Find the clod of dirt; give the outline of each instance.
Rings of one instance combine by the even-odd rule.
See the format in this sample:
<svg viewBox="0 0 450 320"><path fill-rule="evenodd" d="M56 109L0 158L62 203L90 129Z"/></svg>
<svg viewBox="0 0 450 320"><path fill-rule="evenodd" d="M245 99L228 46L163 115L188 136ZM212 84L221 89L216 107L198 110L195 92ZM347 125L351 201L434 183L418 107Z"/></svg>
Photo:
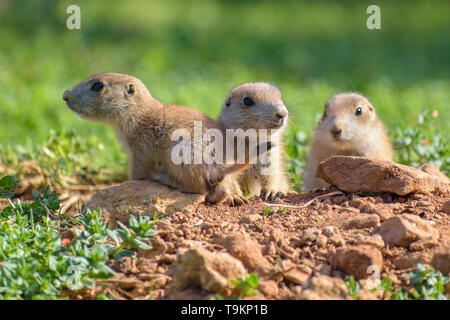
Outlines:
<svg viewBox="0 0 450 320"><path fill-rule="evenodd" d="M429 193L437 191L442 192L449 192L450 188L450 184L439 178L430 175L418 169L390 161L351 156L334 156L324 161L319 164L315 175L328 183L336 186L341 190L349 192L388 192L400 195L406 195L412 193Z"/></svg>
<svg viewBox="0 0 450 320"><path fill-rule="evenodd" d="M259 284L258 289L261 293L269 298L273 298L277 297L278 293L278 286L276 282L272 280L264 280L266 281L261 281Z"/></svg>
<svg viewBox="0 0 450 320"><path fill-rule="evenodd" d="M333 266L338 268L348 274L353 275L358 279L364 279L369 277L374 270L370 270L368 266L377 266L381 271L383 264L383 258L381 252L373 246L363 245L353 246L338 249L331 260Z"/></svg>
<svg viewBox="0 0 450 320"><path fill-rule="evenodd" d="M284 278L289 281L299 285L302 285L308 281L310 274L302 271L297 268L294 268L288 271L284 274Z"/></svg>
<svg viewBox="0 0 450 320"><path fill-rule="evenodd" d="M445 202L442 207L442 211L448 214L450 214L450 200L446 202Z"/></svg>
<svg viewBox="0 0 450 320"><path fill-rule="evenodd" d="M152 216L156 213L166 215L170 215L178 211L185 210L190 211L199 203L204 201L204 196L197 194L193 194L183 193L171 188L166 187L154 182L148 181L129 181L120 185L104 189L95 193L87 204L87 208L93 210L100 207L105 220L115 226L117 221L127 224L129 219L129 214L148 216Z"/></svg>
<svg viewBox="0 0 450 320"><path fill-rule="evenodd" d="M431 226L428 222L414 215L408 214L402 214L390 218L383 222L377 232L382 236L384 241L396 245L407 247L412 243L418 240L422 240L426 239L435 238L439 235L438 231Z"/></svg>
<svg viewBox="0 0 450 320"><path fill-rule="evenodd" d="M343 280L324 275L320 275L311 278L307 284L305 289L302 291L301 298L308 300L337 300L348 299L348 289L345 285Z"/></svg>
<svg viewBox="0 0 450 320"><path fill-rule="evenodd" d="M270 267L269 262L263 257L262 252L262 247L253 239L246 233L234 233L223 239L218 242L225 247L235 258L239 259L250 272L254 271L256 269L260 270L266 268L266 269Z"/></svg>
<svg viewBox="0 0 450 320"><path fill-rule="evenodd" d="M344 220L341 224L340 227L345 230L354 229L359 229L370 228L378 226L380 222L380 218L378 215L370 214L359 214L358 216Z"/></svg>
<svg viewBox="0 0 450 320"><path fill-rule="evenodd" d="M440 245L434 253L431 261L431 265L436 269L442 272L444 275L450 273L450 241L448 240L447 240Z"/></svg>
<svg viewBox="0 0 450 320"><path fill-rule="evenodd" d="M374 247L378 249L381 249L385 247L385 244L382 238L379 234L375 234L371 236L357 236L358 241L359 239L358 244L363 245L369 245Z"/></svg>
<svg viewBox="0 0 450 320"><path fill-rule="evenodd" d="M441 179L445 181L446 182L450 182L450 180L446 175L441 172L437 166L431 163L427 163L421 170L431 175Z"/></svg>
<svg viewBox="0 0 450 320"><path fill-rule="evenodd" d="M247 273L241 262L227 253L223 252L218 252L212 253L205 249L196 248L192 249L179 250L177 254L177 259L172 269L174 287L179 290L191 285L197 286L207 291L229 295L233 289L229 279L240 279Z"/></svg>

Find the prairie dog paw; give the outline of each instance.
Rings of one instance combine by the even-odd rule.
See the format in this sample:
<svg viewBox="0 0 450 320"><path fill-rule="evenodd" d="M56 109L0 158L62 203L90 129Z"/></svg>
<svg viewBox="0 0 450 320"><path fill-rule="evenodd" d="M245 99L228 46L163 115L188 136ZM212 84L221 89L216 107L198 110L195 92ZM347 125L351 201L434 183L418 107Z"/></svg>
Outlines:
<svg viewBox="0 0 450 320"><path fill-rule="evenodd" d="M283 198L287 195L285 193L281 191L271 190L262 190L260 195L262 199L262 200L267 201L267 200L272 201L276 198Z"/></svg>

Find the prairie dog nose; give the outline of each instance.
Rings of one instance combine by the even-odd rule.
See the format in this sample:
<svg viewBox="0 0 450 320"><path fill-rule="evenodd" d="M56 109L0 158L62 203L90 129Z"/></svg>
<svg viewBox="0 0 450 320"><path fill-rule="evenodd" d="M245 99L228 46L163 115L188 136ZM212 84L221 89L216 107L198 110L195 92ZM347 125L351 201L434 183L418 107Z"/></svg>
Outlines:
<svg viewBox="0 0 450 320"><path fill-rule="evenodd" d="M339 137L339 136L342 132L342 128L338 127L337 125L333 125L329 130L332 135L336 138Z"/></svg>
<svg viewBox="0 0 450 320"><path fill-rule="evenodd" d="M286 107L283 106L282 108L279 108L279 110L277 110L275 115L280 119L284 118L288 115L288 111L287 111Z"/></svg>
<svg viewBox="0 0 450 320"><path fill-rule="evenodd" d="M69 89L68 89L64 91L63 96L64 97L62 97L64 101L67 101L68 99L69 93Z"/></svg>

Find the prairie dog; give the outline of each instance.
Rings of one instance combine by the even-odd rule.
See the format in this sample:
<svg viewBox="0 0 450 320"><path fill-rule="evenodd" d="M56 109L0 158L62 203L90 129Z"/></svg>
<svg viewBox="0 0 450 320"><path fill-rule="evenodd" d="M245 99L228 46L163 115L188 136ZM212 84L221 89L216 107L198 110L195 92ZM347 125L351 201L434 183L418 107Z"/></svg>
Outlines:
<svg viewBox="0 0 450 320"><path fill-rule="evenodd" d="M324 180L315 177L316 168L319 163L334 155L360 156L385 160L392 160L393 156L393 149L385 128L382 122L376 115L375 109L365 96L355 93L342 93L334 96L326 101L323 115L317 126L313 135L311 146L309 151L306 165L305 180L305 190L310 191L317 188L323 188L329 186Z"/></svg>
<svg viewBox="0 0 450 320"><path fill-rule="evenodd" d="M265 163L258 162L246 170L236 175L234 175L240 189L253 196L260 196L265 200L269 199L272 200L276 197L282 197L291 191L287 175L285 171L284 160L283 137L288 117L288 111L283 102L280 90L271 84L262 82L252 82L243 84L233 89L225 101L217 121L227 129L241 129L245 131L251 129L255 130L258 139L258 143L264 142L263 135L267 131L267 136L266 140L272 142L272 149L266 154L269 161Z"/></svg>
<svg viewBox="0 0 450 320"><path fill-rule="evenodd" d="M193 138L194 132L194 121L201 121L202 127L201 133L202 137L206 129L214 128L222 132L222 128L218 123L201 112L187 107L175 105L165 105L160 101L152 96L144 84L138 79L132 76L116 73L102 73L90 77L64 92L63 97L70 109L83 118L94 121L106 122L115 128L118 138L122 142L130 157L129 177L133 180L141 180L150 179L165 185L176 188L183 192L204 194L213 193L212 202L220 202L230 195L222 192L216 192L215 188L224 180L226 175L247 167L248 165L226 164L206 164L203 160L200 164L188 163L175 164L172 158L172 152L174 148L179 147L180 141L172 141L171 137L173 132L178 129L186 129ZM196 147L192 137L189 142L193 151ZM239 200L240 195L231 195L232 200ZM204 150L205 140L200 147Z"/></svg>

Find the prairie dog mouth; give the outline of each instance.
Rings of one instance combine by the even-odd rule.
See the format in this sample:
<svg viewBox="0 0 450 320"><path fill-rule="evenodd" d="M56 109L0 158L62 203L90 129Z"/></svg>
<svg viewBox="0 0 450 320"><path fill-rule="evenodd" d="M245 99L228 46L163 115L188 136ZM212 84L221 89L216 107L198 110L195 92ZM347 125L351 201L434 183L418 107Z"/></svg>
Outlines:
<svg viewBox="0 0 450 320"><path fill-rule="evenodd" d="M66 101L66 105L69 106L67 107L76 113L82 113L81 109L79 107L71 105L68 101Z"/></svg>

